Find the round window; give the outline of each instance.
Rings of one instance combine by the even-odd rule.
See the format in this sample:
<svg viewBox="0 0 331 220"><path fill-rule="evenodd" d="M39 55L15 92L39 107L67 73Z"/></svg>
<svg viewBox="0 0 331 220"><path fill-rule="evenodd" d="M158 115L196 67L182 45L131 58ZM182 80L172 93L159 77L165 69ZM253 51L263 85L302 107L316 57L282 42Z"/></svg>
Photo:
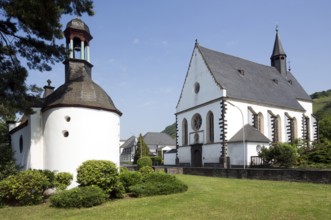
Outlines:
<svg viewBox="0 0 331 220"><path fill-rule="evenodd" d="M202 123L202 119L200 115L201 114L195 114L192 118L192 123L191 121L192 125L192 128L197 131L198 130L201 128Z"/></svg>
<svg viewBox="0 0 331 220"><path fill-rule="evenodd" d="M200 90L200 85L197 81L194 85L194 92L197 94Z"/></svg>
<svg viewBox="0 0 331 220"><path fill-rule="evenodd" d="M69 132L65 130L62 132L64 137L68 137L69 136Z"/></svg>
<svg viewBox="0 0 331 220"><path fill-rule="evenodd" d="M65 116L65 120L68 122L70 122L71 118L70 116Z"/></svg>

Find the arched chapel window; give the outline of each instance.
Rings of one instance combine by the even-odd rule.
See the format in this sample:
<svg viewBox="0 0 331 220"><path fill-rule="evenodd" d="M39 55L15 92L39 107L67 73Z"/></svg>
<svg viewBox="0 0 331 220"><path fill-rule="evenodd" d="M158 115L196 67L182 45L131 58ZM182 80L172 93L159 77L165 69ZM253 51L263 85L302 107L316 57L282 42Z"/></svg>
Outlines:
<svg viewBox="0 0 331 220"><path fill-rule="evenodd" d="M214 116L212 112L210 112L212 111L208 112L206 120L207 136L207 142L209 143L213 143L214 141Z"/></svg>
<svg viewBox="0 0 331 220"><path fill-rule="evenodd" d="M182 122L182 143L183 147L184 145L188 145L188 127L187 120L184 118Z"/></svg>
<svg viewBox="0 0 331 220"><path fill-rule="evenodd" d="M263 135L264 133L264 118L262 113L260 113L262 112L258 113L257 120L257 128Z"/></svg>

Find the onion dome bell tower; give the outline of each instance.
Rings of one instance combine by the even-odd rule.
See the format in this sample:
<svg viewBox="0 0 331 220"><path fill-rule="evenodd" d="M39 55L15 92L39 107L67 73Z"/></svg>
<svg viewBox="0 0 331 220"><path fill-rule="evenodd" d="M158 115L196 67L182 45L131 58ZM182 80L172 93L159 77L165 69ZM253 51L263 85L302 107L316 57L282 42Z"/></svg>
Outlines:
<svg viewBox="0 0 331 220"><path fill-rule="evenodd" d="M71 20L67 25L64 34L66 39L66 43L67 49L69 53L69 59L78 59L85 60L90 63L90 50L89 43L92 38L93 38L90 33L88 26L81 20L78 18Z"/></svg>

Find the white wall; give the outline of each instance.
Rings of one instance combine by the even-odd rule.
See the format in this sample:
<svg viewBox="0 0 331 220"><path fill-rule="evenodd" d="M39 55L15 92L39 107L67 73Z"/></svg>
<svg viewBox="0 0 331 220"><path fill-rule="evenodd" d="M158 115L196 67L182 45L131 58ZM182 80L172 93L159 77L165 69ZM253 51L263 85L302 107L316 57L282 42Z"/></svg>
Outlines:
<svg viewBox="0 0 331 220"><path fill-rule="evenodd" d="M164 153L164 165L176 165L176 153Z"/></svg>
<svg viewBox="0 0 331 220"><path fill-rule="evenodd" d="M75 174L76 174L76 170L84 161L93 159L98 160L109 160L113 162L119 167L119 154L120 126L119 115L115 113L106 111L83 108L63 107L65 108L53 108L44 112L44 126L45 162L45 169L69 172ZM63 136L66 131L69 133L68 137ZM70 116L70 121L65 120Z"/></svg>
<svg viewBox="0 0 331 220"><path fill-rule="evenodd" d="M216 83L210 72L207 67L200 53L197 48L195 48L193 54L191 62L185 80L182 90L181 96L175 111L180 112L187 109L207 102L211 100L217 99L223 96L223 91ZM200 91L196 94L194 91L194 85L197 81L200 85Z"/></svg>
<svg viewBox="0 0 331 220"><path fill-rule="evenodd" d="M244 163L244 149L245 151L245 162L246 166L249 166L251 162L251 156L258 156L257 146L260 145L261 147L264 146L268 148L269 148L269 145L265 143L257 143L251 142L245 143L245 148L243 147L243 143L239 142L235 143L228 143L228 154L230 158L230 161L231 165L241 165L241 167Z"/></svg>
<svg viewBox="0 0 331 220"><path fill-rule="evenodd" d="M219 159L221 155L221 144L219 143L217 144L211 144L203 145L202 152L202 160L203 164L206 163L219 163Z"/></svg>
<svg viewBox="0 0 331 220"><path fill-rule="evenodd" d="M23 128L19 130L12 134L11 135L11 144L14 152L14 156L16 163L17 164L21 166L22 166L23 169L27 169L31 168L30 151L30 134L28 125ZM20 152L19 141L22 136L23 144L22 152Z"/></svg>

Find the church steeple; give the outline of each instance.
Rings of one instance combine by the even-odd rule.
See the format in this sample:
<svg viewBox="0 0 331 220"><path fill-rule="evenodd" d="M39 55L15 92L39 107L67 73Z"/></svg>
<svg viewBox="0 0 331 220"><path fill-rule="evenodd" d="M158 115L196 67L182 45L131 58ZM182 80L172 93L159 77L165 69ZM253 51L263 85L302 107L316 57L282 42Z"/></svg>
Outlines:
<svg viewBox="0 0 331 220"><path fill-rule="evenodd" d="M278 27L276 27L276 37L275 39L273 51L271 57L270 56L271 62L271 66L275 67L281 74L286 74L287 70L286 63L286 54L282 46L279 36L278 31Z"/></svg>

